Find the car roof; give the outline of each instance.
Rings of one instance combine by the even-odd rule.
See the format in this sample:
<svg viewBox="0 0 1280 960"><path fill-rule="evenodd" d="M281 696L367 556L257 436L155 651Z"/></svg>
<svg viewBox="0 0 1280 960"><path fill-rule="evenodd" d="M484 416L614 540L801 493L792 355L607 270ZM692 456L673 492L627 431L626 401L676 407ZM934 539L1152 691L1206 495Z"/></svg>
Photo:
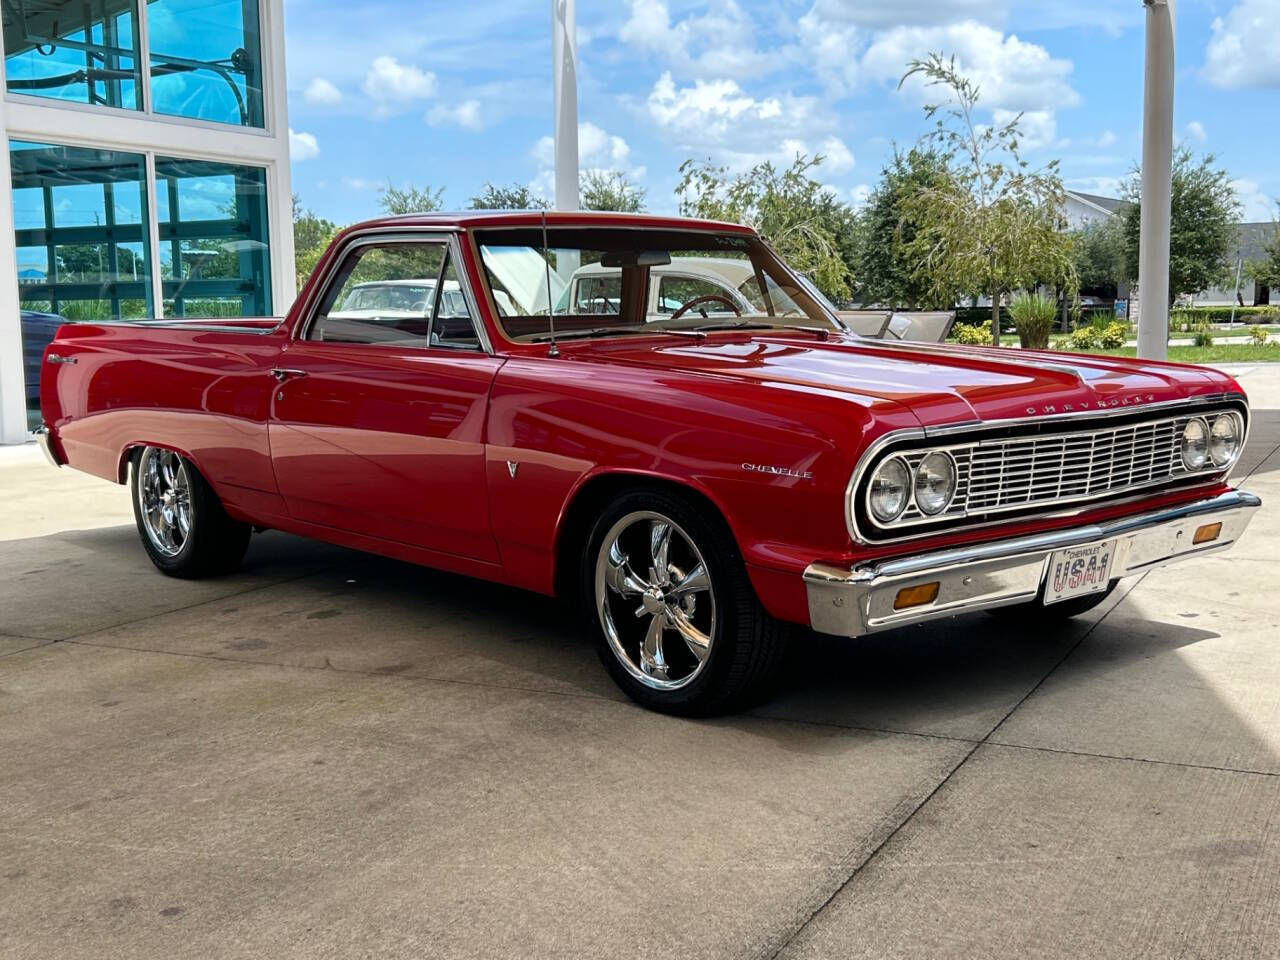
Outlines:
<svg viewBox="0 0 1280 960"><path fill-rule="evenodd" d="M665 229L672 230L691 229L754 235L753 229L738 224L702 219L597 211L555 211L547 210L544 217L548 226L590 226ZM363 228L382 226L462 229L498 227L542 226L544 210L470 210L455 212L425 212L375 219L356 226Z"/></svg>

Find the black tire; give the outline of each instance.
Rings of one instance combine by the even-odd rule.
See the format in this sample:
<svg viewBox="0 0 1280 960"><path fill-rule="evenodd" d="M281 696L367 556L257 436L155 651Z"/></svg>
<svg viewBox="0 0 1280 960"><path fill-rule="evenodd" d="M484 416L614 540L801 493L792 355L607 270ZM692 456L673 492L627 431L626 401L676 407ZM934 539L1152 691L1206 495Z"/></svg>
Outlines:
<svg viewBox="0 0 1280 960"><path fill-rule="evenodd" d="M989 610L990 614L999 618L1034 623L1054 624L1081 615L1097 607L1110 597L1118 584L1119 580L1111 580L1106 590L1045 606L1040 599L1030 602Z"/></svg>
<svg viewBox="0 0 1280 960"><path fill-rule="evenodd" d="M735 540L722 519L696 499L662 489L640 488L611 499L591 526L581 564L579 599L603 664L619 687L638 704L656 711L681 716L710 716L742 709L763 700L776 679L785 648L787 628L764 611L752 587ZM615 651L598 604L597 575L606 538L623 522L638 514L669 519L701 558L709 578L711 618L709 651L692 678L676 689L656 689L634 675L644 668L633 659L629 668ZM623 629L634 630L632 612L640 600L611 594L624 607L615 636ZM675 649L684 652L679 632L661 634Z"/></svg>
<svg viewBox="0 0 1280 960"><path fill-rule="evenodd" d="M189 461L169 451L146 447L135 451L131 459L130 490L137 529L144 548L154 565L166 575L187 579L194 579L224 575L236 569L243 560L252 532L252 525L231 518L208 483ZM163 538L152 534L156 523L144 517L143 490L147 483L143 476L153 458L161 458L179 465L184 477L189 522L180 542L163 543Z"/></svg>

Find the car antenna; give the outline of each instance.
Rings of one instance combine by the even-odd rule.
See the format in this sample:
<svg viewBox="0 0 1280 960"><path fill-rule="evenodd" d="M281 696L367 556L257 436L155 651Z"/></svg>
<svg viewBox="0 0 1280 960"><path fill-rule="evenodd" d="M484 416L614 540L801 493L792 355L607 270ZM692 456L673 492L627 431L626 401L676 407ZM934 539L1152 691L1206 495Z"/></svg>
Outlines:
<svg viewBox="0 0 1280 960"><path fill-rule="evenodd" d="M551 273L549 259L549 248L546 213L544 209L541 213L541 224L543 244L543 257L546 274L548 321L550 344L547 357L554 358L561 356L555 340L554 319L554 307L552 302Z"/></svg>

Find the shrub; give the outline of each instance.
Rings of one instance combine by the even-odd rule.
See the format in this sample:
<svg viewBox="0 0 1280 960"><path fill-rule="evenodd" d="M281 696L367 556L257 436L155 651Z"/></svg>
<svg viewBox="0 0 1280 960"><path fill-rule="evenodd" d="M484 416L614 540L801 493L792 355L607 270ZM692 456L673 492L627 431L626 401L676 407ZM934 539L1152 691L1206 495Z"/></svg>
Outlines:
<svg viewBox="0 0 1280 960"><path fill-rule="evenodd" d="M982 345L989 344L991 339L989 330L983 326L957 323L952 330L950 339L957 343L965 345Z"/></svg>
<svg viewBox="0 0 1280 960"><path fill-rule="evenodd" d="M1105 349L1117 349L1124 346L1129 336L1129 326L1123 322L1112 322L1102 329L1098 337L1098 345Z"/></svg>
<svg viewBox="0 0 1280 960"><path fill-rule="evenodd" d="M1024 293L1014 298L1008 307L1022 347L1032 349L1047 349L1049 342L1049 335L1057 318L1057 304L1055 300L1039 294L1028 295Z"/></svg>
<svg viewBox="0 0 1280 960"><path fill-rule="evenodd" d="M1091 325L1085 325L1078 328L1065 338L1064 342L1067 349L1077 352L1087 352L1100 347L1100 335L1098 329Z"/></svg>
<svg viewBox="0 0 1280 960"><path fill-rule="evenodd" d="M1209 326L1207 323L1199 323L1193 327L1193 345L1199 347L1208 347L1213 345L1214 341L1213 335Z"/></svg>
<svg viewBox="0 0 1280 960"><path fill-rule="evenodd" d="M1232 316L1232 308L1229 304L1221 306L1205 306L1190 308L1178 308L1171 311L1170 318L1171 326L1178 324L1176 332L1191 328L1187 325L1197 322L1216 323L1229 323ZM1238 323L1246 320L1256 323L1280 323L1280 305L1262 305L1258 306L1235 306L1235 318Z"/></svg>
<svg viewBox="0 0 1280 960"><path fill-rule="evenodd" d="M1253 344L1259 346L1266 344L1268 340L1268 333L1259 325L1255 324L1250 329L1250 339Z"/></svg>

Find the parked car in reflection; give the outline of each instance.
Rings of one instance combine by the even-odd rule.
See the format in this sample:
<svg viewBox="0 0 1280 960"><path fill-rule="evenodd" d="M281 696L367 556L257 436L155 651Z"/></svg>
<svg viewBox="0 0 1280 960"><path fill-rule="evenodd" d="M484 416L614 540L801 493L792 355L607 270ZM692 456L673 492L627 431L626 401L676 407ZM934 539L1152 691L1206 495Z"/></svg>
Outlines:
<svg viewBox="0 0 1280 960"><path fill-rule="evenodd" d="M53 342L58 328L68 321L59 315L23 309L21 313L20 325L23 347L24 377L26 400L28 410L39 410L39 388L42 360L46 347Z"/></svg>
<svg viewBox="0 0 1280 960"><path fill-rule="evenodd" d="M669 264L654 267L649 270L647 298L647 319L651 322L692 310L703 316L752 314L761 308L760 286L750 261L710 257L687 257L673 256ZM580 314L617 315L620 311L623 268L596 262L575 269L556 309L563 309L567 303L573 303L573 312Z"/></svg>

